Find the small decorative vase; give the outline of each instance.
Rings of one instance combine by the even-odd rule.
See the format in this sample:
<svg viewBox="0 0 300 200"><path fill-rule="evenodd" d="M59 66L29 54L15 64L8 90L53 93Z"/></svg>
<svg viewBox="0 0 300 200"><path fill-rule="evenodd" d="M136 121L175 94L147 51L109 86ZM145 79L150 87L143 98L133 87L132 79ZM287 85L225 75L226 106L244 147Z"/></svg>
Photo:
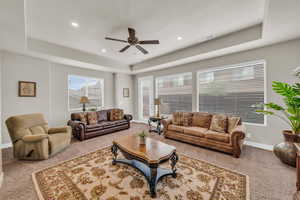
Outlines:
<svg viewBox="0 0 300 200"><path fill-rule="evenodd" d="M284 129L283 134L285 141L276 145L275 145L273 150L275 155L284 163L294 167L296 167L296 157L297 151L295 146L294 143L298 143L300 142L300 138L298 134L293 134L292 131L286 130L285 131Z"/></svg>
<svg viewBox="0 0 300 200"><path fill-rule="evenodd" d="M146 137L139 137L140 139L140 144L143 145L145 144Z"/></svg>

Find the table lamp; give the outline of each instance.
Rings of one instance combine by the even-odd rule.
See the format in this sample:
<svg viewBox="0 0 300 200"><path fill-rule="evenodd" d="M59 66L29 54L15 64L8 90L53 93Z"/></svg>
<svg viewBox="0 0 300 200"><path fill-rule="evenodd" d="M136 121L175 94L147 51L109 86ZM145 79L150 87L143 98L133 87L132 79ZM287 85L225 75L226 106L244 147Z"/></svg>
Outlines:
<svg viewBox="0 0 300 200"><path fill-rule="evenodd" d="M154 105L157 106L157 110L156 117L160 117L160 108L159 108L161 104L161 102L159 98L155 98L157 99L154 99Z"/></svg>
<svg viewBox="0 0 300 200"><path fill-rule="evenodd" d="M89 103L89 101L88 97L84 96L83 95L80 99L80 104L83 104L83 112L87 111L86 110L85 104L88 103Z"/></svg>

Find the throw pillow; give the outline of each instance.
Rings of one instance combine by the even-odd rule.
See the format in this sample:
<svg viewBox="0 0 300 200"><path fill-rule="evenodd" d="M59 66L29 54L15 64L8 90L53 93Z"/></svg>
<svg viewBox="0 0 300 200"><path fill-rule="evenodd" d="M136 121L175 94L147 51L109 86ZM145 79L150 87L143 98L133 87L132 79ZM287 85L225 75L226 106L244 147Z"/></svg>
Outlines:
<svg viewBox="0 0 300 200"><path fill-rule="evenodd" d="M214 115L213 115L210 127L209 129L215 131L223 133L226 133L228 124L228 120L226 115L224 114L216 114Z"/></svg>
<svg viewBox="0 0 300 200"><path fill-rule="evenodd" d="M173 115L172 124L182 126L183 124L183 120L184 122L183 118L183 114L185 113L181 112L174 112Z"/></svg>
<svg viewBox="0 0 300 200"><path fill-rule="evenodd" d="M231 133L238 124L240 123L241 119L240 117L232 116L230 117L228 117L228 133Z"/></svg>
<svg viewBox="0 0 300 200"><path fill-rule="evenodd" d="M207 130L210 126L212 117L212 114L207 113L203 112L195 112L194 114L193 112L192 125L194 126L198 126L203 128L207 128Z"/></svg>
<svg viewBox="0 0 300 200"><path fill-rule="evenodd" d="M97 112L88 112L87 116L88 118L88 123L89 125L93 125L97 124L98 120Z"/></svg>
<svg viewBox="0 0 300 200"><path fill-rule="evenodd" d="M193 114L188 112L184 113L183 114L183 126L191 126L192 122L192 120Z"/></svg>
<svg viewBox="0 0 300 200"><path fill-rule="evenodd" d="M108 121L108 111L106 110L102 110L98 112L98 120L99 122L104 121Z"/></svg>
<svg viewBox="0 0 300 200"><path fill-rule="evenodd" d="M120 120L124 119L124 115L123 110L119 109L112 109L109 114L109 118L111 122L112 121Z"/></svg>
<svg viewBox="0 0 300 200"><path fill-rule="evenodd" d="M81 122L86 123L87 123L87 117L85 113L78 113L79 118Z"/></svg>

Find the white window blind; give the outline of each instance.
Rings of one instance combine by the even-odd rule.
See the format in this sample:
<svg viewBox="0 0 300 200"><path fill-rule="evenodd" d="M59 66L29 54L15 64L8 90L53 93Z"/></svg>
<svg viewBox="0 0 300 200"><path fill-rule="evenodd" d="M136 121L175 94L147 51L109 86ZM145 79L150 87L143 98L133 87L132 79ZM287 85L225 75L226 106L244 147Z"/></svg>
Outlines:
<svg viewBox="0 0 300 200"><path fill-rule="evenodd" d="M262 124L264 124L264 116L253 112L256 110L251 105L262 103L264 103L265 92L264 89L264 63L258 63L250 65L245 65L203 72L198 72L198 85L199 111L237 115L241 117L244 122Z"/></svg>
<svg viewBox="0 0 300 200"><path fill-rule="evenodd" d="M138 85L139 105L139 118L140 120L144 120L149 118L149 116L153 115L153 77L143 77L138 80Z"/></svg>
<svg viewBox="0 0 300 200"><path fill-rule="evenodd" d="M72 110L78 110L82 108L82 104L79 103L80 101L81 96L88 96L90 102L91 103L87 104L87 108L98 108L103 107L104 96L103 92L104 88L104 83L103 79L92 78L79 76L75 75L69 75L68 81L69 81L68 87L69 93L69 109Z"/></svg>
<svg viewBox="0 0 300 200"><path fill-rule="evenodd" d="M182 111L192 111L192 73L185 73L183 74L179 74L168 76L160 77L156 78L156 91L157 97L161 99L162 104L160 108L161 113L164 114L172 114L173 112Z"/></svg>

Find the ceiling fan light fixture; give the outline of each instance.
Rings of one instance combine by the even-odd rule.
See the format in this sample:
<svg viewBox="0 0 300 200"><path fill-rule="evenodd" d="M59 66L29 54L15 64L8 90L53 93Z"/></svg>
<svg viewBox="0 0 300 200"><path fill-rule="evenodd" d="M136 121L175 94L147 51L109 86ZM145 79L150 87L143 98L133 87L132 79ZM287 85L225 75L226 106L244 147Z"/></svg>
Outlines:
<svg viewBox="0 0 300 200"><path fill-rule="evenodd" d="M177 40L179 41L183 39L181 36L177 36Z"/></svg>

